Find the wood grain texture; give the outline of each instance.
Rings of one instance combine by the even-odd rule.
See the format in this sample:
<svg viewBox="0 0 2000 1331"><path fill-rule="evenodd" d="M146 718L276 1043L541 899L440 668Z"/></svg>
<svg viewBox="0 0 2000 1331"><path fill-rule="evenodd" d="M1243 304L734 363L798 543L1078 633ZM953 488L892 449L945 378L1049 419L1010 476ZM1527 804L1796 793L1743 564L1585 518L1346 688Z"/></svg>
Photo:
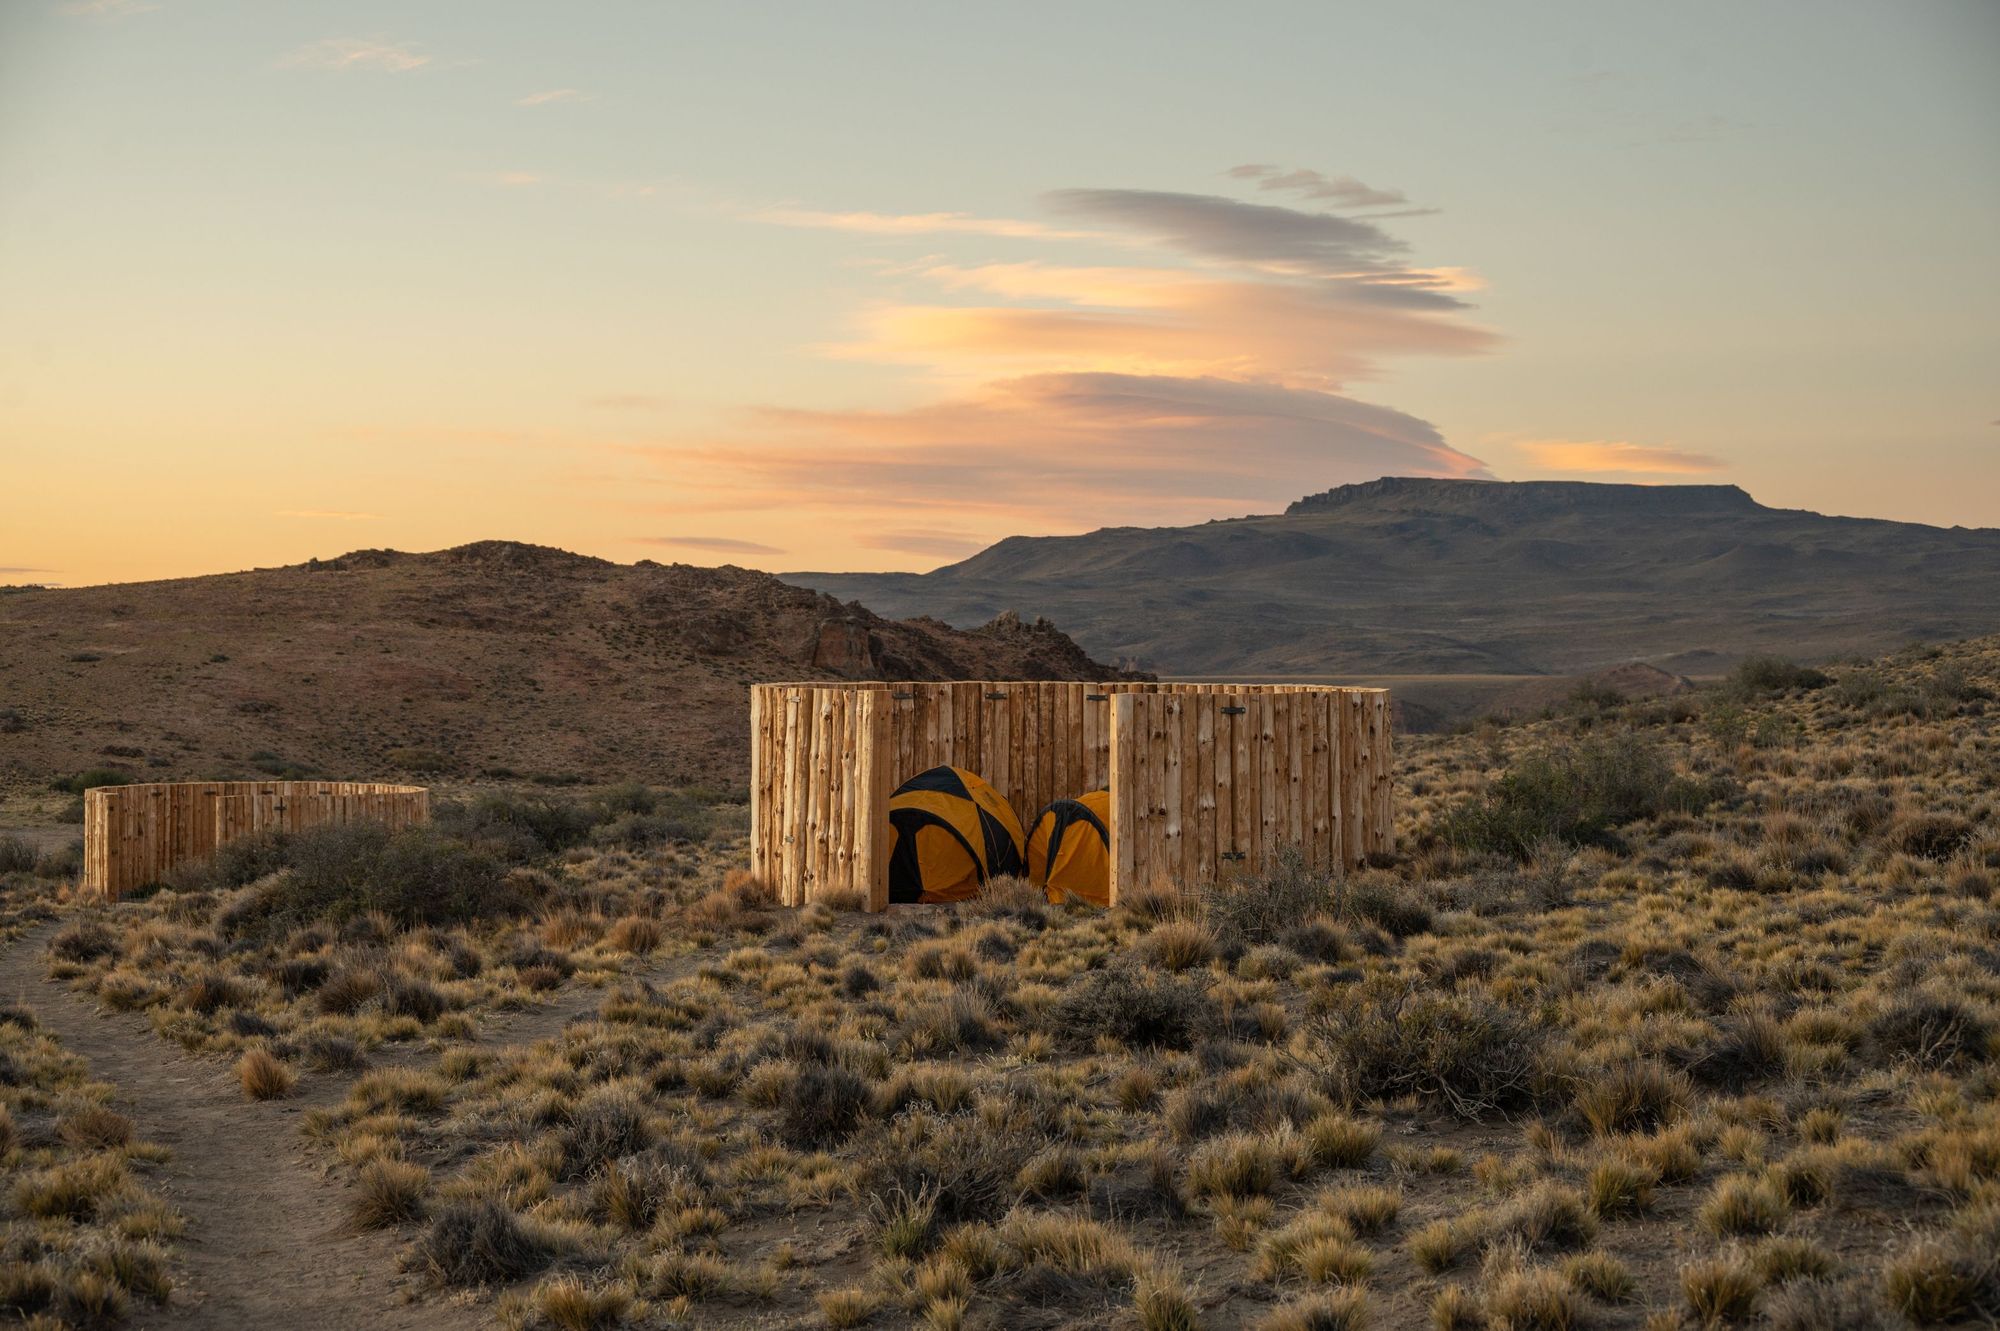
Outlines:
<svg viewBox="0 0 2000 1331"><path fill-rule="evenodd" d="M178 865L211 861L220 845L264 831L297 831L334 822L375 821L396 829L430 821L430 793L426 788L391 784L317 781L155 783L95 788L85 793L83 892L112 901L135 889L160 882Z"/></svg>
<svg viewBox="0 0 2000 1331"><path fill-rule="evenodd" d="M1197 885L1267 869L1282 848L1295 845L1313 867L1332 872L1394 849L1389 699L1385 690L1317 686L979 681L946 683L778 684L752 686L751 863L788 905L853 891L875 909L885 906L889 793L915 774L944 763L975 771L1002 792L1027 828L1046 803L1101 788L1111 791L1112 894L1157 882ZM200 824L168 818L173 843L199 844Z"/></svg>

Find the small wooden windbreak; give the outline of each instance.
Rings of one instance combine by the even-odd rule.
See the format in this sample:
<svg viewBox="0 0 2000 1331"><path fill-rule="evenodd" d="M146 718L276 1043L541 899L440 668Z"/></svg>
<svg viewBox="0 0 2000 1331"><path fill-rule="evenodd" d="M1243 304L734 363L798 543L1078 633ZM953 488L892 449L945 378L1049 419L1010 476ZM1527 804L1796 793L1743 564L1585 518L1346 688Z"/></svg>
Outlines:
<svg viewBox="0 0 2000 1331"><path fill-rule="evenodd" d="M1388 693L1381 689L1288 685L1032 682L759 684L751 686L751 867L791 906L839 893L860 893L873 911L888 905L889 795L903 780L946 763L978 773L1005 795L1026 828L1048 802L1098 789L1110 791L1111 899L1133 886L1164 880L1193 885L1262 870L1283 846L1296 846L1312 866L1329 869L1358 864L1393 847Z"/></svg>
<svg viewBox="0 0 2000 1331"><path fill-rule="evenodd" d="M114 900L137 888L159 882L175 865L211 860L220 845L270 828L295 831L327 823L376 820L394 829L430 821L430 792L422 787L354 782L300 781L155 783L93 788L85 793L83 890Z"/></svg>

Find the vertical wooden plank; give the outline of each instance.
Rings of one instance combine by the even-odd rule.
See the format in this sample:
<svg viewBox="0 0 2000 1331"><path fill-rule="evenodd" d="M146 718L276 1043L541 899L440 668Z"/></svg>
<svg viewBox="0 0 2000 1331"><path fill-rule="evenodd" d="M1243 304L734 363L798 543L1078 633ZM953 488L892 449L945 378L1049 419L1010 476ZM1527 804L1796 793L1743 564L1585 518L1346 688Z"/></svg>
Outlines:
<svg viewBox="0 0 2000 1331"><path fill-rule="evenodd" d="M1216 739L1217 699L1211 691L1187 699L1192 728L1183 731L1193 755L1194 789L1192 824L1189 834L1192 840L1192 870L1195 881L1204 887L1216 879L1216 851L1217 799Z"/></svg>
<svg viewBox="0 0 2000 1331"><path fill-rule="evenodd" d="M867 910L881 912L888 905L889 801L892 788L888 761L893 742L890 720L893 702L884 691L871 691L861 697L856 720L855 885L865 893Z"/></svg>
<svg viewBox="0 0 2000 1331"><path fill-rule="evenodd" d="M1301 695L1306 711L1306 724L1310 735L1305 766L1305 797L1308 820L1308 860L1316 869L1331 870L1335 862L1330 842L1332 825L1328 799L1327 766L1329 714L1326 693L1319 688Z"/></svg>
<svg viewBox="0 0 2000 1331"><path fill-rule="evenodd" d="M1280 696L1279 701L1283 709L1283 743L1281 749L1285 765L1286 803L1285 840L1292 847L1302 847L1306 839L1304 774L1305 768L1305 752L1310 744L1310 727L1302 721L1304 696L1296 689L1292 689Z"/></svg>
<svg viewBox="0 0 2000 1331"><path fill-rule="evenodd" d="M1348 867L1358 866L1367 854L1364 802L1364 775L1367 769L1365 733L1361 721L1362 697L1356 689L1341 689L1339 696L1341 737L1340 795L1343 813L1343 853Z"/></svg>
<svg viewBox="0 0 2000 1331"><path fill-rule="evenodd" d="M1037 683L1029 682L1011 687L1021 702L1022 735L1019 759L1019 783L1008 793L1018 816L1024 827L1042 808L1042 725L1041 692Z"/></svg>
<svg viewBox="0 0 2000 1331"><path fill-rule="evenodd" d="M1171 778L1174 782L1171 824L1171 837L1168 799L1169 761L1178 756L1173 754L1177 718L1172 709L1178 701L1169 689L1148 698L1148 744L1145 793L1151 812L1148 835L1140 850L1148 862L1140 867L1141 878L1148 886L1171 880L1174 868L1172 856L1178 851L1178 768L1173 769Z"/></svg>
<svg viewBox="0 0 2000 1331"><path fill-rule="evenodd" d="M1007 780L1008 716L1004 694L992 682L982 681L977 684L981 717L981 759L975 770L983 777L998 787Z"/></svg>
<svg viewBox="0 0 2000 1331"><path fill-rule="evenodd" d="M915 683L908 686L916 695L916 711L919 749L913 765L914 772L928 770L943 763L940 727L940 701L935 687L927 683Z"/></svg>
<svg viewBox="0 0 2000 1331"><path fill-rule="evenodd" d="M1260 821L1251 867L1261 873L1273 863L1273 852L1280 834L1282 814L1279 791L1278 749L1276 740L1274 694L1267 688L1255 692L1253 714L1256 719L1254 738L1258 776L1258 798Z"/></svg>
<svg viewBox="0 0 2000 1331"><path fill-rule="evenodd" d="M1039 799L1026 817L1031 820L1043 807L1057 799L1073 796L1076 792L1068 788L1062 783L1060 751L1065 739L1063 703L1065 699L1065 686L1059 682L1041 681L1037 685L1040 703L1040 726Z"/></svg>
<svg viewBox="0 0 2000 1331"><path fill-rule="evenodd" d="M1163 825L1160 841L1160 857L1153 869L1154 877L1164 873L1178 880L1185 878L1183 862L1184 829L1181 725L1185 698L1177 693L1171 693L1165 698L1158 735L1160 769L1162 773L1161 798Z"/></svg>
<svg viewBox="0 0 2000 1331"><path fill-rule="evenodd" d="M784 690L785 719L782 796L778 804L777 832L780 849L778 888L780 903L792 906L803 904L799 892L803 825L803 810L807 757L803 750L810 739L810 721L805 715L806 697L804 689L788 688Z"/></svg>
<svg viewBox="0 0 2000 1331"><path fill-rule="evenodd" d="M922 770L916 759L918 716L916 712L916 689L907 683L892 683L892 700L895 704L890 713L896 734L896 769L893 782L900 785Z"/></svg>
<svg viewBox="0 0 2000 1331"><path fill-rule="evenodd" d="M829 842L831 830L831 810L827 804L832 785L832 769L838 759L833 744L833 715L838 691L830 688L815 689L813 709L812 756L812 779L808 802L808 818L811 835L805 901L816 899L823 889L829 871Z"/></svg>
<svg viewBox="0 0 2000 1331"><path fill-rule="evenodd" d="M1207 881L1199 875L1199 816L1201 789L1199 774L1199 690L1190 687L1182 689L1177 697L1178 723L1174 744L1180 769L1180 820L1181 835L1175 871L1179 881L1199 886Z"/></svg>
<svg viewBox="0 0 2000 1331"><path fill-rule="evenodd" d="M1231 876L1236 868L1233 854L1237 847L1236 827L1240 795L1235 776L1236 717L1230 710L1237 705L1231 695L1217 693L1210 696L1214 717L1214 771L1213 786L1215 799L1214 876L1219 882Z"/></svg>
<svg viewBox="0 0 2000 1331"><path fill-rule="evenodd" d="M1133 774L1135 723L1135 696L1129 692L1111 696L1106 704L1107 774L1111 814L1109 827L1111 875L1108 900L1115 907L1122 893L1135 883L1135 849L1134 834L1138 813Z"/></svg>
<svg viewBox="0 0 2000 1331"><path fill-rule="evenodd" d="M843 689L831 695L832 706L829 746L827 813L828 827L825 875L819 887L821 897L851 886L851 858L854 805L851 784L853 772L853 738L850 732L851 713L860 690Z"/></svg>
<svg viewBox="0 0 2000 1331"><path fill-rule="evenodd" d="M768 828L769 800L765 786L768 758L765 731L767 686L752 684L750 688L750 782L751 874L761 880L769 882L769 855Z"/></svg>
<svg viewBox="0 0 2000 1331"><path fill-rule="evenodd" d="M1384 855L1392 853L1395 845L1393 795L1392 717L1387 690L1374 690L1371 701L1371 736L1373 791L1369 845L1371 852Z"/></svg>
<svg viewBox="0 0 2000 1331"><path fill-rule="evenodd" d="M1079 722L1081 766L1078 785L1081 790L1088 791L1108 787L1108 769L1099 766L1099 750L1104 741L1110 710L1109 695L1099 686L1086 684L1083 689ZM1096 696L1103 696L1107 701L1095 701Z"/></svg>
<svg viewBox="0 0 2000 1331"><path fill-rule="evenodd" d="M1007 719L1007 747L1005 755L1003 794L1018 811L1020 806L1020 793L1026 775L1023 762L1024 750L1024 701L1021 688L1003 684L997 687L1004 693Z"/></svg>
<svg viewBox="0 0 2000 1331"><path fill-rule="evenodd" d="M1250 852L1256 837L1256 768L1250 759L1254 745L1249 741L1256 717L1250 716L1250 695L1246 693L1225 693L1222 705L1230 708L1230 873L1239 873L1250 866Z"/></svg>

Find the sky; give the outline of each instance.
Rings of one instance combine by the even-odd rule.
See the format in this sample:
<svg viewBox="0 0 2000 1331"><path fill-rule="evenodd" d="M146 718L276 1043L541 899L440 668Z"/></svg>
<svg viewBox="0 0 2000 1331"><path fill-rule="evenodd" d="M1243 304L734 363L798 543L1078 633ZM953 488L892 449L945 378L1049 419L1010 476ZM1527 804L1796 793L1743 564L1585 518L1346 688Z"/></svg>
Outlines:
<svg viewBox="0 0 2000 1331"><path fill-rule="evenodd" d="M83 585L270 566L372 546L420 550L501 537L610 557L793 570L932 569L1010 536L1276 512L1296 496L1383 475L1739 484L1768 505L1951 525L2000 526L2000 12L1995 0L1447 3L660 4L645 0L0 0L0 581Z"/></svg>

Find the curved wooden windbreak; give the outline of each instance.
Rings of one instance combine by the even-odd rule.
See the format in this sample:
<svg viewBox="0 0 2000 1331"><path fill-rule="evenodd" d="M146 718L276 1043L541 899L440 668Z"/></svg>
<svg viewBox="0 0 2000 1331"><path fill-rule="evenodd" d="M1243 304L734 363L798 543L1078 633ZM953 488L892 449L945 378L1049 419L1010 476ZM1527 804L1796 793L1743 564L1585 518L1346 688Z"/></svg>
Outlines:
<svg viewBox="0 0 2000 1331"><path fill-rule="evenodd" d="M114 900L131 890L158 882L175 865L212 859L218 846L265 829L297 830L328 823L376 821L397 829L430 820L430 792L423 787L355 782L299 781L161 783L92 788L85 793L83 889Z"/></svg>
<svg viewBox="0 0 2000 1331"><path fill-rule="evenodd" d="M858 890L875 910L887 905L887 799L897 784L930 767L949 763L977 772L1005 794L1025 825L1050 801L1096 789L1110 790L1114 902L1122 889L1162 879L1194 885L1264 868L1282 846L1296 846L1316 868L1348 867L1393 847L1388 693L1384 690L1297 685L1030 682L762 684L751 687L752 868L792 905L833 893Z"/></svg>

